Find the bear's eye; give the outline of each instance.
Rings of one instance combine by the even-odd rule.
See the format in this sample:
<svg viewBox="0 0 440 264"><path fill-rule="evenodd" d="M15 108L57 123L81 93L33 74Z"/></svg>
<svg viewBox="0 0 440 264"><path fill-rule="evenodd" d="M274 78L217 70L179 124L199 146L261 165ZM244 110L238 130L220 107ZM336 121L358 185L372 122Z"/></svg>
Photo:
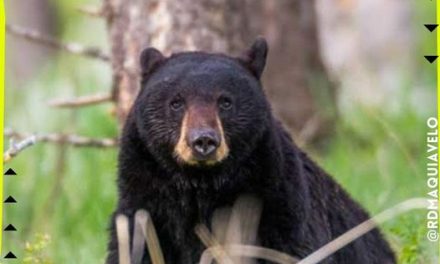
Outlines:
<svg viewBox="0 0 440 264"><path fill-rule="evenodd" d="M232 100L230 98L224 97L220 97L222 98L219 98L218 104L221 109L227 110L231 108L232 106Z"/></svg>
<svg viewBox="0 0 440 264"><path fill-rule="evenodd" d="M184 105L184 103L183 99L179 98L175 99L170 102L170 107L171 109L176 111L182 109Z"/></svg>

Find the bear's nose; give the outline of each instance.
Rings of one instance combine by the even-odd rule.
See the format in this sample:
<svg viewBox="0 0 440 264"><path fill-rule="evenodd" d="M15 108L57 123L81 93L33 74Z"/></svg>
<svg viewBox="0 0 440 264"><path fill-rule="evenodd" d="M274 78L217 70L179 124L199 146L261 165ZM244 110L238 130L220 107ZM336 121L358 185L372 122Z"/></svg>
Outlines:
<svg viewBox="0 0 440 264"><path fill-rule="evenodd" d="M192 149L197 159L204 160L210 157L211 153L212 155L218 147L220 142L218 134L214 129L197 129L190 132L189 138L189 142Z"/></svg>

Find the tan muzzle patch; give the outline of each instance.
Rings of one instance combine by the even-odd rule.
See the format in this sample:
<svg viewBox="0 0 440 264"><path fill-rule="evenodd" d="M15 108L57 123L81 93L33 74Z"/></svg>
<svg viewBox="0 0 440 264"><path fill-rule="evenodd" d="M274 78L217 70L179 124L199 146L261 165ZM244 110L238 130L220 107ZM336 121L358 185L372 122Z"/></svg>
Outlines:
<svg viewBox="0 0 440 264"><path fill-rule="evenodd" d="M188 143L187 139L189 131L194 124L192 124L190 115L187 111L184 116L182 121L180 134L179 139L174 149L174 154L177 159L187 164L192 165L206 164L207 165L213 165L223 160L227 157L229 153L229 149L226 143L224 132L221 122L217 115L215 117L215 128L218 132L220 136L220 143L215 152L212 158L202 161L196 158L191 147Z"/></svg>

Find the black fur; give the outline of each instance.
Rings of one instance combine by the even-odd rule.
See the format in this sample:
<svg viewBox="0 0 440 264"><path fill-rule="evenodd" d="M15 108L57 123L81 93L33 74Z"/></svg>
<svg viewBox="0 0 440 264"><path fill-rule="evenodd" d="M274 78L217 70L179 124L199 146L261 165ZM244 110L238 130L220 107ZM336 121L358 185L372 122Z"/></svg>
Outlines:
<svg viewBox="0 0 440 264"><path fill-rule="evenodd" d="M167 264L179 263L186 264L197 263L204 248L194 232L195 225L201 222L209 226L213 212L218 208L232 205L239 195L251 193L262 199L263 209L258 235L261 245L278 250L300 258L304 257L344 232L367 219L368 215L348 194L293 143L290 137L272 114L259 80L264 67L267 50L266 41L259 39L244 58L234 58L223 55L198 52L179 53L168 58L159 55L156 50L144 53L141 63L145 66L141 91L127 120L123 131L119 156L119 175L118 179L119 199L115 214L126 214L132 222L136 209L144 208L149 211L155 224ZM230 111L219 113L230 152L226 159L214 166L190 166L177 162L172 153L179 136L182 113L176 113L169 109L169 101L178 96L192 103L213 103L218 94L225 94L232 99L233 107ZM378 230L374 230L328 258L321 263L395 263L393 253ZM118 263L117 243L113 219L107 264ZM151 263L147 252L142 263ZM149 63L148 56L152 54L155 60Z"/></svg>

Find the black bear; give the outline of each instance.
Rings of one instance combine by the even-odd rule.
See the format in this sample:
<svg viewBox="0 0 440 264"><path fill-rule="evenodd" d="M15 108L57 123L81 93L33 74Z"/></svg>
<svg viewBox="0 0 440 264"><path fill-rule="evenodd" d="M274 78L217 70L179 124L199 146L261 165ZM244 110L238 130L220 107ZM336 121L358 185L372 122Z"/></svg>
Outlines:
<svg viewBox="0 0 440 264"><path fill-rule="evenodd" d="M261 246L278 250L299 258L303 258L356 225L369 218L368 214L327 174L296 146L286 131L273 115L260 81L265 64L268 49L266 41L259 37L249 50L239 57L201 52L183 52L166 57L153 47L142 51L140 60L142 72L141 89L128 117L121 138L118 183L119 198L115 214L125 214L132 224L135 211L142 208L149 212L156 225L161 246L167 264L197 264L204 247L193 231L199 222L209 227L215 210L232 204L241 194L252 194L262 201L262 212L258 232L258 241ZM358 264L369 263L395 263L394 253L376 228L320 263ZM107 264L118 263L118 248L113 217ZM149 252L145 252L142 263L150 263Z"/></svg>

